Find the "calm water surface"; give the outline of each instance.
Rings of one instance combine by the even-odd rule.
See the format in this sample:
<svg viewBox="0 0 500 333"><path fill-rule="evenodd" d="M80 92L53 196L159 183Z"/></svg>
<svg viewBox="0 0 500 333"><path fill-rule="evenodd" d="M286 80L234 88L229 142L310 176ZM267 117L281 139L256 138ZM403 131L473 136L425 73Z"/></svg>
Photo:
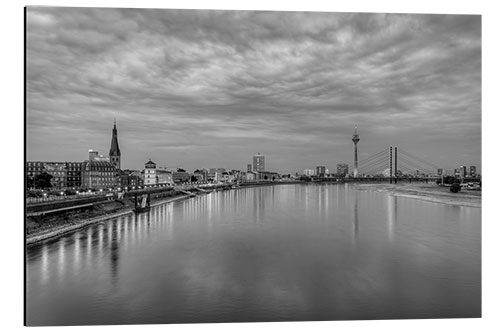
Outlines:
<svg viewBox="0 0 500 333"><path fill-rule="evenodd" d="M384 192L356 190L348 185L281 185L219 192L154 207L149 213L116 218L56 240L27 249L27 321L29 325L55 325L267 321L287 321L451 317L479 317L481 313L481 209L393 197Z"/></svg>

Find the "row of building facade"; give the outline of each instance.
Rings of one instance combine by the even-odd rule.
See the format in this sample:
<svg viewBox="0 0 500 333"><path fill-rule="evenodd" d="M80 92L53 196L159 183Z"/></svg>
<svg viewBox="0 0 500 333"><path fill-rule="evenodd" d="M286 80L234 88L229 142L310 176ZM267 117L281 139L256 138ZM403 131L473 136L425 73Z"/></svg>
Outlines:
<svg viewBox="0 0 500 333"><path fill-rule="evenodd" d="M111 161L90 159L82 162L55 162L27 161L27 176L33 179L42 173L46 173L52 176L51 183L52 187L59 189L70 188L74 189L83 188L103 189L107 188L126 187L131 188L141 186L168 185L182 184L188 182L226 182L224 183L269 180L277 180L282 177L277 173L269 171L252 171L228 170L221 168L202 169L189 173L181 169L174 171L160 168L151 160L146 162L143 170L119 170Z"/></svg>

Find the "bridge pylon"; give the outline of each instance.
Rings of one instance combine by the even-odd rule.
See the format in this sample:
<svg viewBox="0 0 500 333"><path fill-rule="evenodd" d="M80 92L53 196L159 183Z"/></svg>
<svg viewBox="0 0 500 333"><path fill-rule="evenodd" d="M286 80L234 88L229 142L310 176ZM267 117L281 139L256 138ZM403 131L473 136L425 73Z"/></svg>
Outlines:
<svg viewBox="0 0 500 333"><path fill-rule="evenodd" d="M393 167L392 169L393 164L392 155L393 148L394 147L390 146L389 155L389 162L390 166L389 171L389 179L391 184L392 184L393 172Z"/></svg>

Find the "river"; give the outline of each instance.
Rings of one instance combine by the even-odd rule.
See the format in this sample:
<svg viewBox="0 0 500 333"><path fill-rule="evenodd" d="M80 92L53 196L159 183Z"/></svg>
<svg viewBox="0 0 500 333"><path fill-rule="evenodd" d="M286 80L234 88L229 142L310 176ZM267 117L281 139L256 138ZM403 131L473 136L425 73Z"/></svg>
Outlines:
<svg viewBox="0 0 500 333"><path fill-rule="evenodd" d="M347 184L317 185L299 184L246 188L212 193L153 207L149 213L115 218L63 237L28 248L26 262L26 313L28 325L74 325L286 321L481 317L481 209L436 203L414 199L390 196L387 192L357 189Z"/></svg>

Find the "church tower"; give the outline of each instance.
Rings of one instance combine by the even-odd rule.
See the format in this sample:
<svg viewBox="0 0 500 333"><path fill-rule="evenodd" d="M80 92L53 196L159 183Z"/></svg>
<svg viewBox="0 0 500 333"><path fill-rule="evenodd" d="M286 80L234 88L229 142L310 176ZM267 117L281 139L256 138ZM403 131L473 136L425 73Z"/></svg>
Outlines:
<svg viewBox="0 0 500 333"><path fill-rule="evenodd" d="M115 166L117 170L122 168L121 167L121 153L119 148L117 134L116 121L115 119L114 126L112 132L112 134L111 147L109 152L110 162Z"/></svg>

